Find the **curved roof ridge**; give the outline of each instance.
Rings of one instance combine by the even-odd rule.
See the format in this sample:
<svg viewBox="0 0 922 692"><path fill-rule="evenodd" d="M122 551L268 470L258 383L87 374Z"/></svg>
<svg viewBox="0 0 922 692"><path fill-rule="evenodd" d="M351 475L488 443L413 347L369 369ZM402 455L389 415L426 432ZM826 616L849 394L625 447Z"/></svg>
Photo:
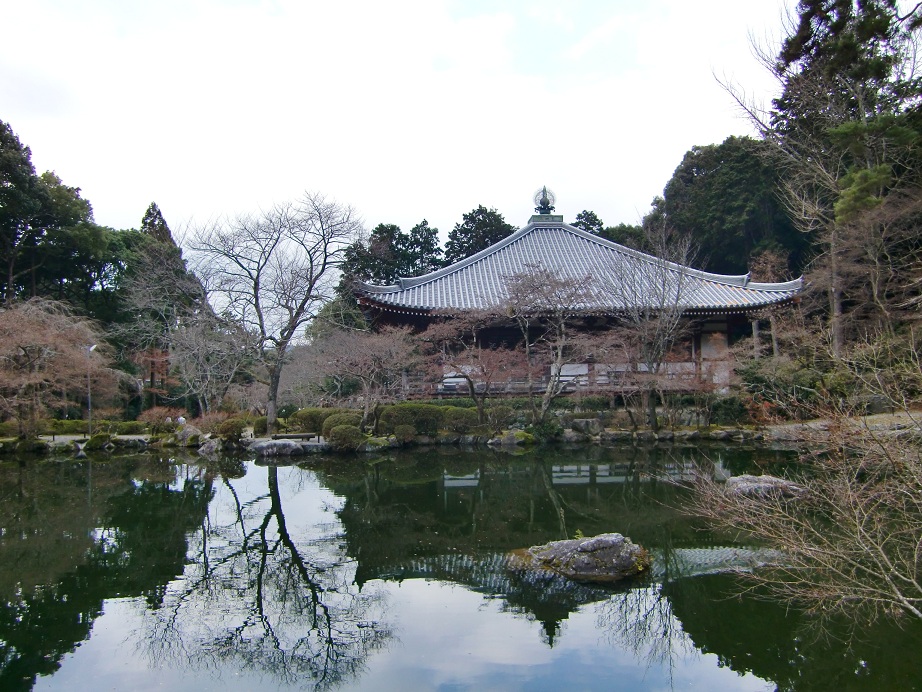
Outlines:
<svg viewBox="0 0 922 692"><path fill-rule="evenodd" d="M468 257L458 261L450 265L416 277L398 277L398 283L389 285L380 285L357 282L361 287L372 292L383 292L413 288L429 281L435 280L454 273L505 247L534 229L537 224L531 223L490 246Z"/></svg>
<svg viewBox="0 0 922 692"><path fill-rule="evenodd" d="M494 244L451 265L417 277L400 277L395 284L385 286L358 282L355 290L375 301L410 310L468 309L489 301L491 296L502 297L507 279L530 266L542 266L569 274L576 272L595 276L601 281L618 281L623 272L646 271L643 266L650 267L651 276L658 269L682 280L691 279L698 287L692 291L697 297L685 309L748 309L792 299L803 287L803 277L788 282L770 283L751 282L749 274L729 275L712 273L676 263L633 249L560 221L533 221ZM607 307L606 292L595 287L589 302L598 303L598 310Z"/></svg>

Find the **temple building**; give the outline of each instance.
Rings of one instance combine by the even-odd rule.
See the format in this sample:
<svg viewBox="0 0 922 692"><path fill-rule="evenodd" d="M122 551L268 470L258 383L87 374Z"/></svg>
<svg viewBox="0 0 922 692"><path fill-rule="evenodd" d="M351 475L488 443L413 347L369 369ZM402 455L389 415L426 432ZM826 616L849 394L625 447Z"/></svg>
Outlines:
<svg viewBox="0 0 922 692"><path fill-rule="evenodd" d="M618 244L563 222L563 216L539 212L521 229L484 250L444 268L421 276L401 278L393 285L386 286L358 283L354 292L362 309L378 324L408 324L420 329L436 318L476 310L493 310L500 314L507 312L513 278L538 270L545 276L552 276L584 287L565 309L584 328L608 328L643 306L652 314L665 309L679 310L687 328L682 351L685 355L669 365L676 372L692 372L724 387L729 381L728 334L746 330L755 317L771 309L796 301L802 288L802 279L780 283L759 283L750 281L749 275L723 275L710 273L667 261ZM603 369L590 363L568 363L566 371L576 384L587 387L613 385L611 362ZM638 366L625 363L613 369L627 371ZM554 209L539 205L535 211L548 212Z"/></svg>

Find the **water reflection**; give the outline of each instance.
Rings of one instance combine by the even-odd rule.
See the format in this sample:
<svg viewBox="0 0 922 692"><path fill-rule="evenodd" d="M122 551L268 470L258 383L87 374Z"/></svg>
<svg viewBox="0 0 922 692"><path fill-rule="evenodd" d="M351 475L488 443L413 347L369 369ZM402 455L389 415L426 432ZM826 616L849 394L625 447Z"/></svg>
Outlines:
<svg viewBox="0 0 922 692"><path fill-rule="evenodd" d="M308 679L323 689L359 672L368 654L383 644L391 633L379 618L384 606L381 595L374 590L356 591L353 587L353 563L340 548L340 537L334 530L296 541L289 529L279 483L279 468L271 467L257 470L266 475L266 493L244 497L226 478L223 482L230 506L213 506L205 524L191 537L190 564L183 579L168 588L162 607L145 620L147 653L158 666L189 664L189 651L196 651L195 665L206 667L227 665L271 675L281 683L301 684Z"/></svg>
<svg viewBox="0 0 922 692"><path fill-rule="evenodd" d="M672 508L681 506L684 491L669 481L694 474L700 449L628 450L538 450L523 457L480 451L397 452L371 460L311 459L310 468L261 466L235 459L206 464L192 458L131 457L0 462L0 689L26 690L61 667L77 670L92 646L70 654L89 637L110 598L133 598L130 645L118 655L134 657L166 685L216 673L278 687L372 687L394 669L403 675L464 654L470 632L456 631L443 650L417 634L430 625L408 615L423 612L418 589L400 589L400 583L427 584L438 591L433 603L458 601L445 590L454 585L492 605L472 613L478 631L505 631L509 618L529 623L531 643L548 651L578 652L585 688L611 688L615 662L634 661L630 686L686 684L693 668L713 653L710 676L725 670L774 682L781 690L867 687L912 689L920 683L914 661L921 634L913 623L902 630L882 623L855 640L845 629L830 629L826 640L817 640L809 618L770 602L737 596L732 577L714 572L760 559L758 549L708 534ZM657 565L649 579L610 589L575 584L559 577L511 572L505 558L510 550L580 533L590 534L619 530L654 551ZM459 687L521 685L527 675L574 680L569 654L531 672L472 668L452 683ZM782 459L775 453L738 455L718 448L706 453L716 473L738 472ZM754 679L731 676L719 684L751 690ZM398 640L425 651L425 660L415 659ZM523 649L526 643L507 641L502 646Z"/></svg>

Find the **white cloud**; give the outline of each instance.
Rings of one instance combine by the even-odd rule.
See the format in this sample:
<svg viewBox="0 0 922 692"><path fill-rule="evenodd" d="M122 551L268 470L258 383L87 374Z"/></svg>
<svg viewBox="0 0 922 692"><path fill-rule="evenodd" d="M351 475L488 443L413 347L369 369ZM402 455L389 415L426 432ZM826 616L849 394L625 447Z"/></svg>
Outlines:
<svg viewBox="0 0 922 692"><path fill-rule="evenodd" d="M545 183L558 193L558 211L571 220L583 207L595 210L606 223L633 222L659 192L688 148L750 131L711 74L729 72L757 91L764 88L748 49L748 32L779 26L780 0L762 0L741 6L728 0L694 3L655 2L641 8L633 3L520 4L513 2L485 5L432 1L330 3L256 0L141 3L34 0L5 8L5 20L20 30L8 33L0 49L0 115L32 149L37 169L55 169L68 184L80 186L93 203L98 222L118 227L136 226L149 202L156 199L171 225L247 210L316 189L358 208L369 225L389 221L408 228L425 217L445 233L477 204L497 207L512 224L524 224L531 212L531 191Z"/></svg>

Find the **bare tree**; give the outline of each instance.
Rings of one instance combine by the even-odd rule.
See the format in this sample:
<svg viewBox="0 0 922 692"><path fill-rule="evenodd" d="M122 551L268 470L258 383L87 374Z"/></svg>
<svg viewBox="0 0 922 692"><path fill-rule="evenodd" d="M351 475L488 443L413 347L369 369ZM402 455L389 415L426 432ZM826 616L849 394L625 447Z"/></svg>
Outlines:
<svg viewBox="0 0 922 692"><path fill-rule="evenodd" d="M480 424L486 423L486 404L489 397L499 388L503 388L513 380L521 377L528 372L523 352L500 345L484 346L481 337L483 330L495 324L501 316L490 310L472 310L458 315L448 316L441 320L433 322L420 338L431 346L427 359L436 380L440 382L447 376L464 379L469 395L475 403Z"/></svg>
<svg viewBox="0 0 922 692"><path fill-rule="evenodd" d="M361 228L352 208L335 203L316 193L307 193L297 202L278 205L257 215L241 216L219 222L198 230L192 242L196 258L196 270L216 297L218 310L240 324L256 341L259 361L265 370L268 389L266 411L269 432L275 430L280 377L291 345L299 340L304 327L333 295L338 264L346 245Z"/></svg>
<svg viewBox="0 0 922 692"><path fill-rule="evenodd" d="M619 280L607 282L605 289L613 302L618 324L603 336L596 348L601 352L603 361L629 364L631 370L619 373L628 380L625 384L639 391L648 424L655 430L658 426L656 407L657 398L662 397L670 378L676 375L669 366L674 350L688 332L688 321L683 317L685 306L694 301L695 283L687 268L694 256L691 239L670 230L663 219L648 223L644 229L647 244L655 256L623 259L618 266L599 273L604 276L617 276Z"/></svg>
<svg viewBox="0 0 922 692"><path fill-rule="evenodd" d="M27 436L36 433L38 420L49 409L66 405L73 400L84 400L94 392L99 398L114 391L117 381L117 375L105 366L105 358L95 346L102 345L100 332L93 323L70 313L67 307L57 302L36 298L0 309L0 414L16 416L21 436Z"/></svg>
<svg viewBox="0 0 922 692"><path fill-rule="evenodd" d="M783 563L748 576L778 596L803 604L818 613L842 612L869 617L909 615L922 619L922 481L922 447L917 434L921 421L911 407L922 393L922 346L913 339L896 347L893 340L873 339L850 349L836 362L850 377L850 388L860 393L851 401L825 392L815 392L813 415L826 420L804 432L810 452L800 455L804 470L793 479L806 490L796 499L777 494L747 495L728 491L723 485L701 478L697 483L692 513L711 519L723 530L753 537L784 554ZM879 430L858 414L865 396L878 396L900 412L909 430Z"/></svg>
<svg viewBox="0 0 922 692"><path fill-rule="evenodd" d="M236 323L223 320L209 310L181 324L171 335L170 362L171 368L183 385L184 395L194 397L201 413L212 412L221 402L239 373L243 371L253 353L249 343L249 335Z"/></svg>
<svg viewBox="0 0 922 692"><path fill-rule="evenodd" d="M532 398L532 410L535 423L544 421L553 399L562 394L569 383L564 376L564 364L574 359L581 360L582 354L575 351L584 342L575 338L574 323L586 309L592 277L565 277L554 271L540 266L535 266L507 278L507 298L500 310L511 317L518 326L523 338L528 368L529 394ZM538 403L533 396L535 366L548 369L548 376Z"/></svg>
<svg viewBox="0 0 922 692"><path fill-rule="evenodd" d="M373 332L334 330L329 332L306 349L313 364L311 369L318 374L351 380L360 384L363 409L363 426L371 424L377 405L385 400L405 397L404 376L407 370L413 367L417 357L416 351L417 343L408 328L388 327Z"/></svg>

